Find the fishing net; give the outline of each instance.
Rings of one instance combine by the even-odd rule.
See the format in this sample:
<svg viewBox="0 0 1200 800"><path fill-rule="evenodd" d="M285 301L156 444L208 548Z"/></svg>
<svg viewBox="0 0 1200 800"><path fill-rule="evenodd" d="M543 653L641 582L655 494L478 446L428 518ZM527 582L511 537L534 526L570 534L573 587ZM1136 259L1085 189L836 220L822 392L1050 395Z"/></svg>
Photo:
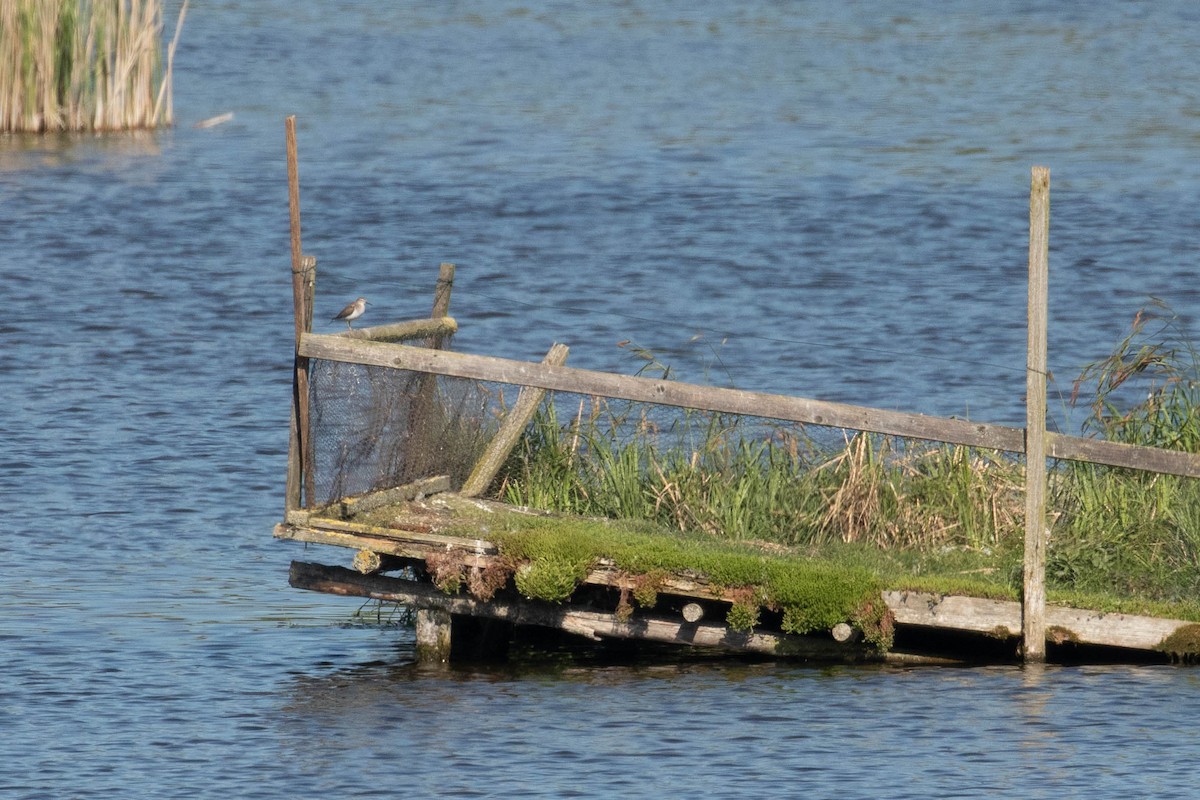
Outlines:
<svg viewBox="0 0 1200 800"><path fill-rule="evenodd" d="M313 359L310 376L310 433L313 491L308 504L320 506L348 496L399 486L436 475L449 475L452 488L459 488L495 433L508 406L517 394L517 387L390 368Z"/></svg>
<svg viewBox="0 0 1200 800"><path fill-rule="evenodd" d="M460 489L486 450L522 387L392 368L313 359L310 376L310 460L314 477L309 506L321 506L347 497L403 485L431 476L448 475L453 490ZM641 471L654 468L644 457L656 453L682 453L694 461L754 457L745 442L783 446L793 459L811 455L812 444L803 425L597 397L571 392L548 392L496 482L501 493L510 475L533 451L552 452L549 462L572 472L589 460L596 470L623 468Z"/></svg>

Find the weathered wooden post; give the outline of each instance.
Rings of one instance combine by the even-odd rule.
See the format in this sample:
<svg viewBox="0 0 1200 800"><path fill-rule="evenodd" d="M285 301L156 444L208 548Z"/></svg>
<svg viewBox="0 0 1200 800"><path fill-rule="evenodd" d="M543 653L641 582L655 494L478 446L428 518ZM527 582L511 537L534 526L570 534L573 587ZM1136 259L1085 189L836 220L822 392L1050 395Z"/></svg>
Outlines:
<svg viewBox="0 0 1200 800"><path fill-rule="evenodd" d="M436 608L418 608L415 621L416 653L418 661L427 664L445 664L450 660L452 640L452 614L448 611Z"/></svg>
<svg viewBox="0 0 1200 800"><path fill-rule="evenodd" d="M438 379L436 375L427 373L420 376L414 395L410 420L410 435L405 445L407 453L405 480L427 477L441 471L444 467L439 454L436 440L445 423L438 411ZM435 287L431 318L438 319L448 317L455 272L454 263L444 262L439 265L439 274ZM426 340L425 347L441 350L446 346L446 335L435 335Z"/></svg>
<svg viewBox="0 0 1200 800"><path fill-rule="evenodd" d="M1035 166L1032 170L1030 208L1028 310L1025 454L1026 458L1026 495L1022 621L1023 655L1026 662L1043 662L1046 654L1045 589L1045 558L1048 534L1046 523L1046 415L1049 194L1049 168Z"/></svg>
<svg viewBox="0 0 1200 800"><path fill-rule="evenodd" d="M301 336L311 331L316 259L302 255L300 219L298 165L295 125L295 116L291 115L285 121L291 241L291 261L296 345L287 478L285 496L285 512L299 509L305 500L311 504L314 489L311 463L312 445L309 434L309 359L299 354Z"/></svg>

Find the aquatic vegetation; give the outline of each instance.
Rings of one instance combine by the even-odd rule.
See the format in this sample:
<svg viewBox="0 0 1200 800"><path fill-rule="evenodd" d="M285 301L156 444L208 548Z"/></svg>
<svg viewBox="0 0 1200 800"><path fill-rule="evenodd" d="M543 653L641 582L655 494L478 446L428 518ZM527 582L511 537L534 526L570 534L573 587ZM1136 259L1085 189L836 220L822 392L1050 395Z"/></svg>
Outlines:
<svg viewBox="0 0 1200 800"><path fill-rule="evenodd" d="M172 84L173 59L188 4L184 1L163 67L162 49L163 19L162 0L0 0L0 131L48 132L53 131L99 131L149 128L173 123Z"/></svg>
<svg viewBox="0 0 1200 800"><path fill-rule="evenodd" d="M1193 625L1183 626L1161 643L1157 649L1168 654L1177 659L1192 662L1200 659L1200 625Z"/></svg>
<svg viewBox="0 0 1200 800"><path fill-rule="evenodd" d="M1190 600L1200 594L1200 484L1194 479L1072 462L1060 465L1052 475L1052 503L1057 517L1048 551L1047 577L1054 584L1079 590L1143 596L1168 601ZM1200 453L1200 356L1183 331L1178 317L1160 301L1154 300L1136 313L1127 335L1117 344L1111 355L1084 368L1074 385L1072 403L1085 403L1089 412L1083 430L1112 441Z"/></svg>

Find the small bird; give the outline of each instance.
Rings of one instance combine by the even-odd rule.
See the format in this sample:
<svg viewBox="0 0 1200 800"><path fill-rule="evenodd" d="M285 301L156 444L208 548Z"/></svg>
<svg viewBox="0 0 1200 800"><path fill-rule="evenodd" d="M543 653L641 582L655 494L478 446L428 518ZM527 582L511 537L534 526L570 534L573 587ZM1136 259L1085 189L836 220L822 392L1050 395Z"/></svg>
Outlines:
<svg viewBox="0 0 1200 800"><path fill-rule="evenodd" d="M343 308L338 314L331 318L331 321L345 320L349 329L352 328L351 321L356 319L363 315L369 302L365 298L360 297Z"/></svg>

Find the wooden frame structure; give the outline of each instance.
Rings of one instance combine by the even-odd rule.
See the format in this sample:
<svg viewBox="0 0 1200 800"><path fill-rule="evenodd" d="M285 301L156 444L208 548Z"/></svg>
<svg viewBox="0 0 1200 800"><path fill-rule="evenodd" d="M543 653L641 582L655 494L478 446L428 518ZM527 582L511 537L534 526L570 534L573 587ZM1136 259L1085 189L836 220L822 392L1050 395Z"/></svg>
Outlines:
<svg viewBox="0 0 1200 800"><path fill-rule="evenodd" d="M443 595L414 583L374 574L389 558L393 564L451 551L478 569L496 557L495 548L484 540L461 540L418 528L397 532L315 518L308 511L313 491L312 449L309 437L308 371L311 360L320 359L521 386L523 395L487 456L497 465L548 390L864 431L1010 452L1026 457L1026 518L1023 598L1021 604L892 592L883 597L898 624L1021 637L1021 654L1026 661L1045 660L1047 640L1153 650L1174 633L1199 628L1186 622L1045 607L1046 458L1074 460L1200 478L1200 455L1063 435L1046 430L1046 340L1049 210L1049 170L1034 166L1031 180L1026 427L1019 428L787 396L620 375L565 366L566 348L557 344L541 364L453 352L442 347L443 338L457 329L448 313L454 265L441 264L431 318L326 335L311 333L316 261L301 252L294 117L287 118L287 141L296 340L291 434L284 523L276 527L276 537L355 548L368 566L358 572L306 564L293 564L292 583L303 588L404 602L418 607L418 641L439 659L448 656L448 625L453 614L560 628L592 637L628 636L749 651L857 658L868 656L850 637L815 643L802 637L739 636L693 621L683 628L678 621L646 617L636 624L567 610L521 609ZM700 601L725 600L720 590L691 581L676 580L671 591ZM584 582L599 586L619 586L620 578L600 564ZM491 479L482 461L462 495L477 495ZM424 338L423 347L399 343Z"/></svg>

